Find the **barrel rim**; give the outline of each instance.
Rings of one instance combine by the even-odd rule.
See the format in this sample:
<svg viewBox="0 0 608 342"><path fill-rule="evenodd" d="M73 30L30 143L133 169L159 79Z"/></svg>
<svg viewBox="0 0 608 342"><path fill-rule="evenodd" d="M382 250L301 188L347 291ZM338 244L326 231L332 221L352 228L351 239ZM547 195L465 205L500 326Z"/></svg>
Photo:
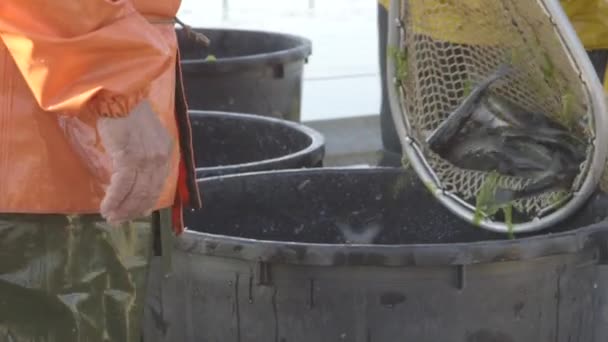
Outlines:
<svg viewBox="0 0 608 342"><path fill-rule="evenodd" d="M594 247L599 254L600 240L604 240L608 230L606 221L595 224L563 232L532 236L511 240L491 240L455 243L385 245L344 245L273 241L234 237L187 230L182 237L176 240L176 248L186 253L237 259L248 261L315 266L384 266L395 267L418 266L457 266L514 261L521 261L545 257L577 253ZM199 186L204 189L205 183L230 180L234 178L263 177L271 173L284 175L306 173L311 174L343 172L347 169L350 173L391 172L400 172L399 168L372 168L333 167L320 169L300 169L254 172L215 177L198 180Z"/></svg>
<svg viewBox="0 0 608 342"><path fill-rule="evenodd" d="M208 27L202 28L193 28L194 31L202 33L212 31L219 31L232 32L236 34L263 35L269 35L291 40L299 44L295 47L278 51L241 56L220 58L212 62L201 58L195 59L181 59L180 63L184 72L195 73L220 73L241 70L257 69L261 67L280 65L296 61L302 61L306 62L308 58L312 53L312 40L301 36L286 33L261 30L239 29L233 29ZM183 30L178 28L176 31Z"/></svg>
<svg viewBox="0 0 608 342"><path fill-rule="evenodd" d="M278 164L311 156L314 162L319 162L323 159L325 148L325 137L315 129L299 123L277 118L251 114L208 110L190 110L188 115L193 119L208 117L221 117L247 121L254 121L270 125L279 125L302 134L310 138L310 142L307 147L296 152L279 157L252 162L220 166L206 167L196 167L196 178L207 178L230 174L248 172L247 170L255 170L264 169L274 164Z"/></svg>

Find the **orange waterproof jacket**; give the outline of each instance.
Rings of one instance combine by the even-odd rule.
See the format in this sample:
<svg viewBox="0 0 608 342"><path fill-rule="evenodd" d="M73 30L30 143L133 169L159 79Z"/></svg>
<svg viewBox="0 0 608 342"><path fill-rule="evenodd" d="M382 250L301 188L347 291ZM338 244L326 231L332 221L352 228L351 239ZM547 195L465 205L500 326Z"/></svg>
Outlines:
<svg viewBox="0 0 608 342"><path fill-rule="evenodd" d="M0 212L25 213L97 213L104 190L70 146L58 123L58 117L62 115L78 116L95 133L95 122L101 116L125 116L142 98L147 97L176 141L172 162L173 167L156 208L179 207L189 200L195 207L201 205L194 178L189 125L182 91L173 21L182 0L6 0L0 3Z"/></svg>

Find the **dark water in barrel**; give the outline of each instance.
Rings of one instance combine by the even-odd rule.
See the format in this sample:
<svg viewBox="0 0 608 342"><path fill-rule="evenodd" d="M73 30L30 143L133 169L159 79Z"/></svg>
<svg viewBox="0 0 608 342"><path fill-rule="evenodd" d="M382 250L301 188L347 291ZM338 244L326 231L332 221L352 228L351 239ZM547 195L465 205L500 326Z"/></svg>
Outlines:
<svg viewBox="0 0 608 342"><path fill-rule="evenodd" d="M350 243L407 244L449 243L507 239L506 235L491 232L471 225L451 214L438 203L414 176L398 172L361 173L342 171L292 174L234 180L201 184L205 203L205 210L185 215L188 229L215 234L265 240L338 244ZM549 234L576 228L598 221L604 217L596 214L606 207L596 200L593 206L588 206L572 219L560 225L536 234Z"/></svg>

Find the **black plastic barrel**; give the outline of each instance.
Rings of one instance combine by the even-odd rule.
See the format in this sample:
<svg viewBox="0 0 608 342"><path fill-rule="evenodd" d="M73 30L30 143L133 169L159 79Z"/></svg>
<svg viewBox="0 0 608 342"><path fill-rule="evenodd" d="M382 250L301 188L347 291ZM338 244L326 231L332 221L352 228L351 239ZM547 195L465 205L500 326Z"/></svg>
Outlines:
<svg viewBox="0 0 608 342"><path fill-rule="evenodd" d="M162 341L334 342L339 341L361 342L428 341L470 342L605 341L606 317L605 223L593 224L605 215L605 204L597 202L563 225L537 235L522 236L510 241L501 235L470 226L444 210L415 177L394 169L311 169L303 171L280 171L206 179L199 184L207 201L204 210L186 214L188 232L177 241L173 262L174 274L153 291L146 311L149 342Z"/></svg>
<svg viewBox="0 0 608 342"><path fill-rule="evenodd" d="M286 34L267 32L229 29L196 29L211 39L211 44L206 48L187 36L184 30L177 30L185 90L190 109L247 113L281 118L293 121L300 121L303 68L312 50L312 44L308 39Z"/></svg>
<svg viewBox="0 0 608 342"><path fill-rule="evenodd" d="M311 167L321 167L325 153L325 141L323 136L315 130L304 125L282 119L237 113L202 111L190 111L190 117L192 128L192 135L197 178L258 171L285 169L293 169Z"/></svg>

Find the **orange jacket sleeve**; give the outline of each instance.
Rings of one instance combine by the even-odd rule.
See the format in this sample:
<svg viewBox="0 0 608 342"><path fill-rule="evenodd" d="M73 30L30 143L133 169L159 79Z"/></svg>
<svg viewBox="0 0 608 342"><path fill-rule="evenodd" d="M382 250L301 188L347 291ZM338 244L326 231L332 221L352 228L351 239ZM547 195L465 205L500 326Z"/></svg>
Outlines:
<svg viewBox="0 0 608 342"><path fill-rule="evenodd" d="M8 49L38 103L44 110L76 115L86 110L104 116L124 116L146 95L150 82L172 65L172 51L153 26L135 10L130 0L2 0L0 4L0 37Z"/></svg>

